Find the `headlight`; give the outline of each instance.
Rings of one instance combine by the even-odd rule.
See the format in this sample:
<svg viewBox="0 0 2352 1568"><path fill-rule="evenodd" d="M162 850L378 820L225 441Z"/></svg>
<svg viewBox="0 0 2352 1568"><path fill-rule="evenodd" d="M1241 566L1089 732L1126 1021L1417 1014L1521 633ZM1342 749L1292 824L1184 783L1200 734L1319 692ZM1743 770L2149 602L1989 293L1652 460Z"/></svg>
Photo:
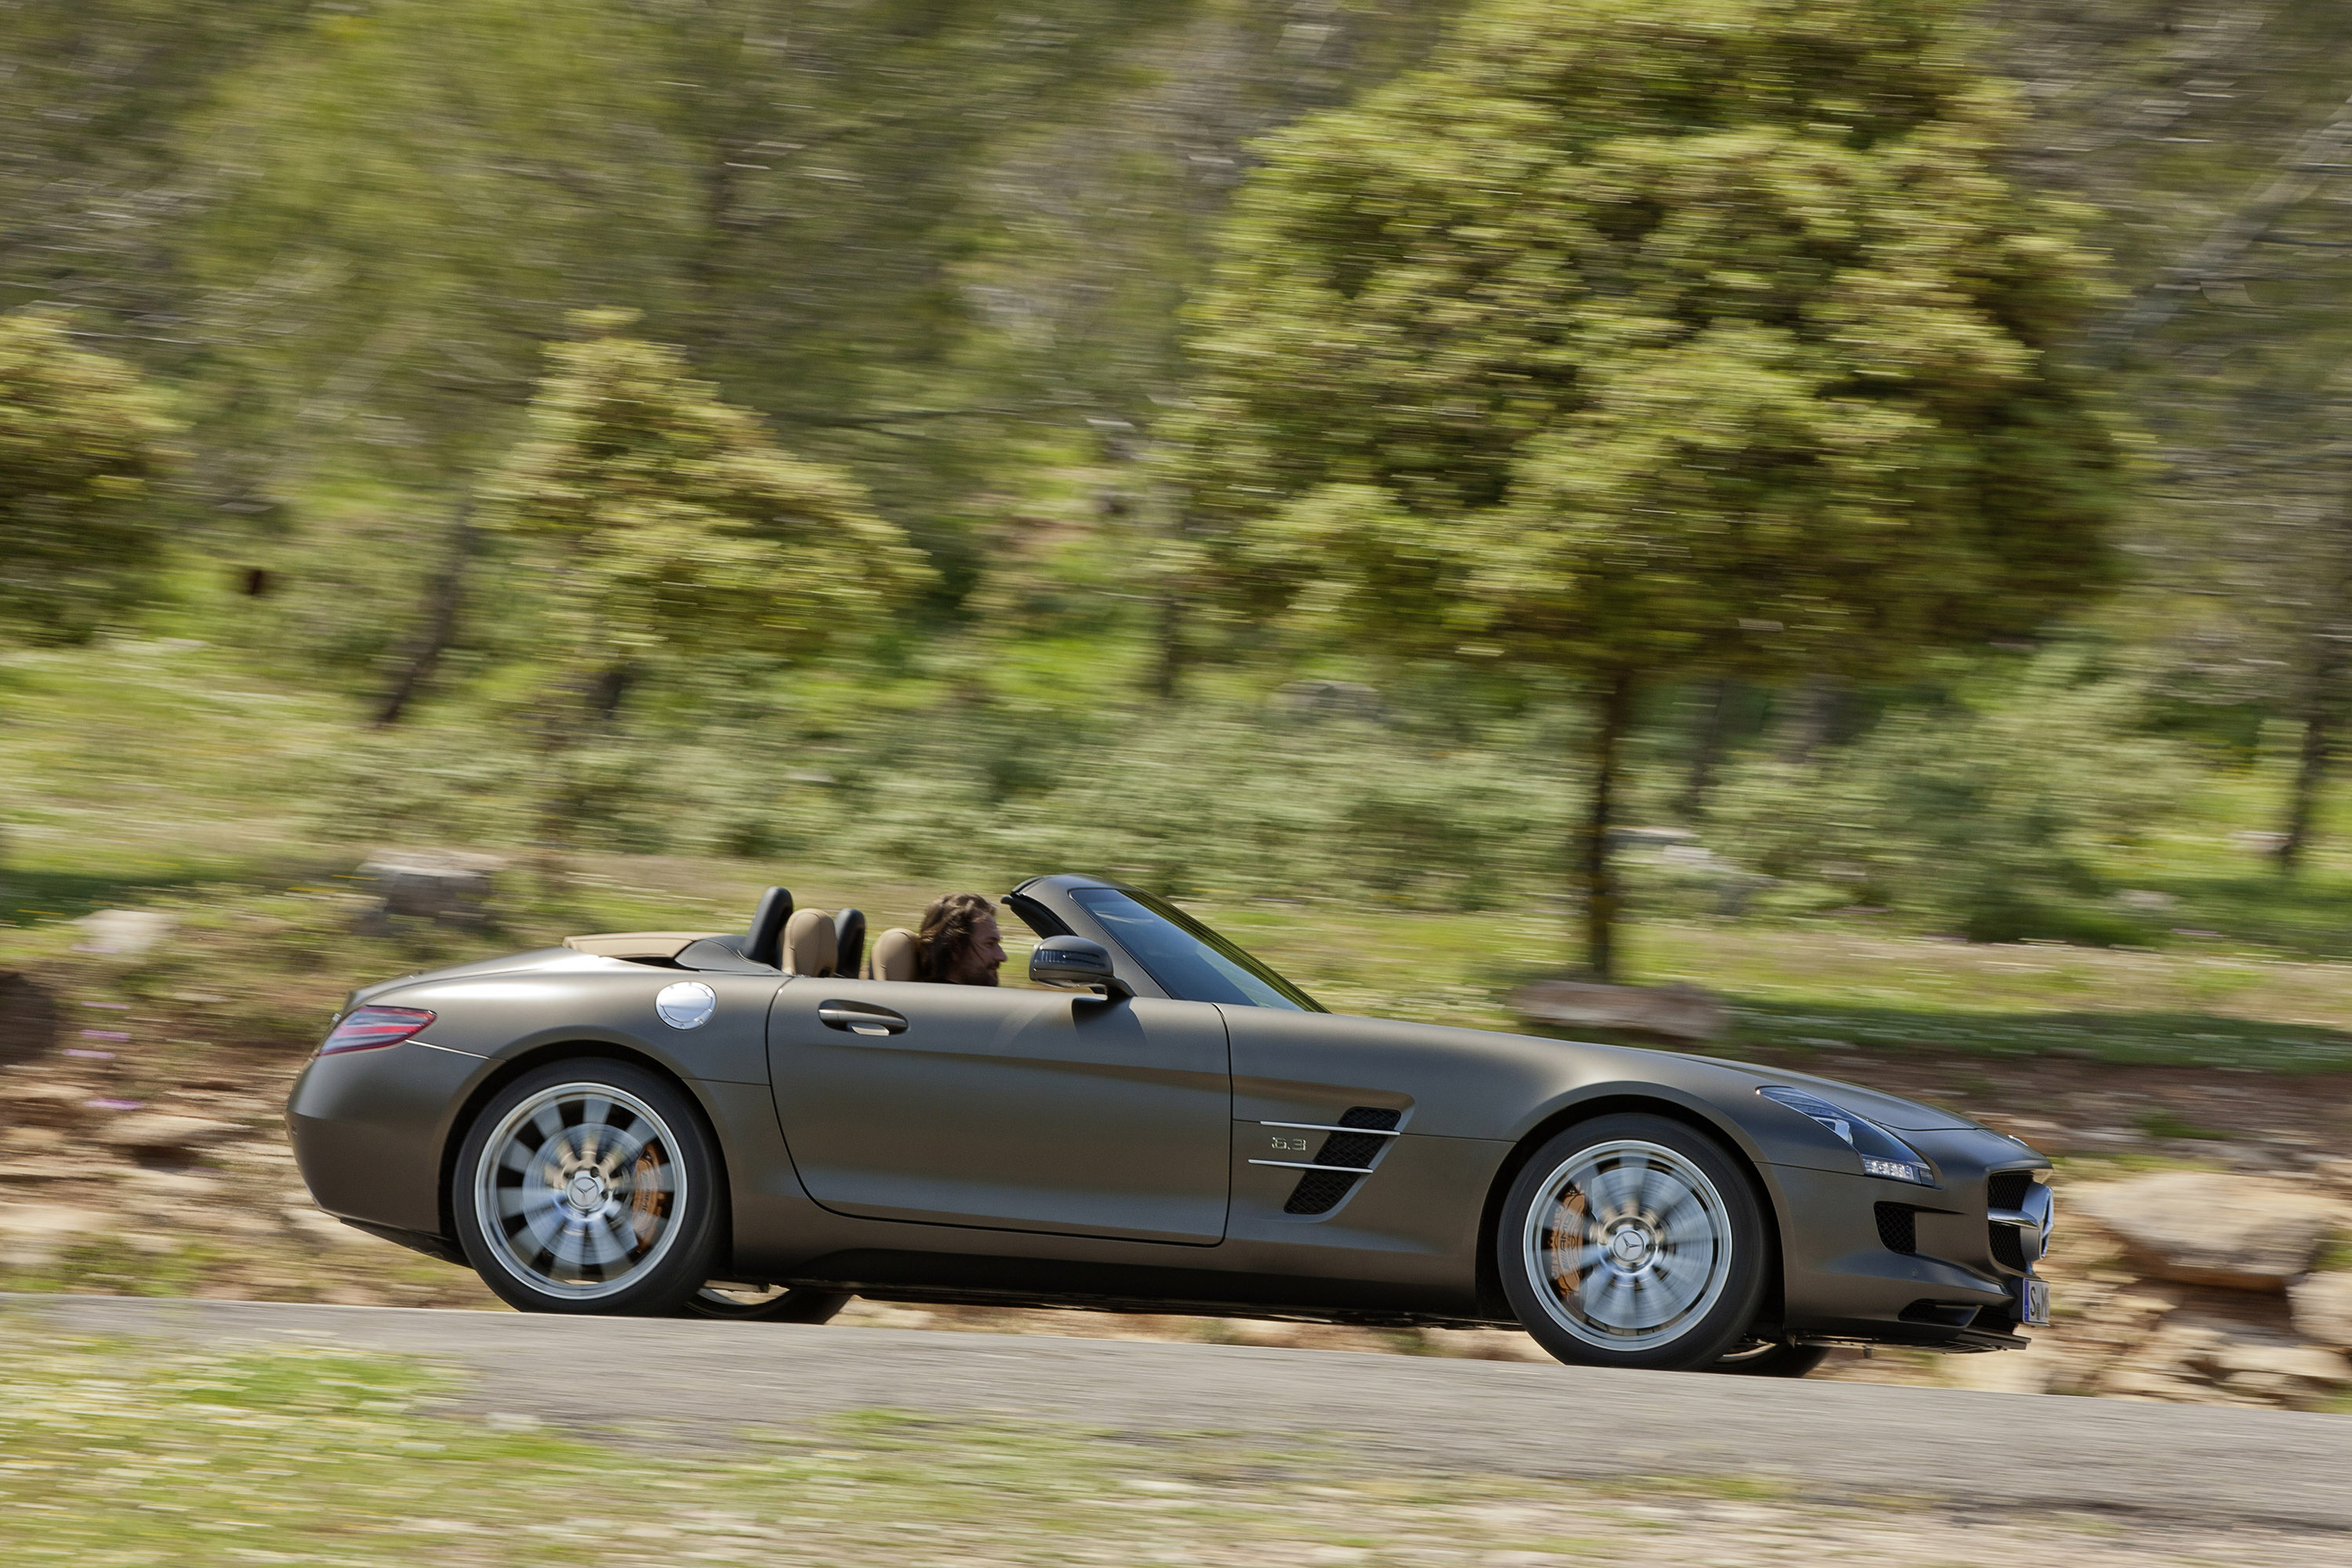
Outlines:
<svg viewBox="0 0 2352 1568"><path fill-rule="evenodd" d="M1882 1127L1812 1094L1788 1087L1759 1087L1759 1094L1808 1117L1855 1150L1866 1174L1927 1186L1937 1185L1931 1168L1919 1153Z"/></svg>

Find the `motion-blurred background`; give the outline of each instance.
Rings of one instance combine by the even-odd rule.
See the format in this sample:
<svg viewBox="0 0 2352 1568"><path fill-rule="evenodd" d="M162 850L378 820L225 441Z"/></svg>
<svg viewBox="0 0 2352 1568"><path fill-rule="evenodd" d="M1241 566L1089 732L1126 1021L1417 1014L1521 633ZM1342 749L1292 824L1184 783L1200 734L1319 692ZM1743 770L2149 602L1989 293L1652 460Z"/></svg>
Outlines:
<svg viewBox="0 0 2352 1568"><path fill-rule="evenodd" d="M1581 994L1591 1030L1800 1064L1960 1105L2053 1151L2126 1216L2071 1230L2058 1339L2035 1386L2307 1405L2345 1398L2352 1134L2352 826L2335 774L2352 637L2352 14L2330 0L0 0L0 1285L382 1300L485 1300L461 1275L313 1222L273 1130L277 1097L349 984L579 931L738 923L763 884L903 922L939 891L1099 868L1186 900L1338 1007L1515 1026L1542 976L1701 987L1720 1002ZM2166 1253L2164 1214L2284 1230L2234 1282Z"/></svg>

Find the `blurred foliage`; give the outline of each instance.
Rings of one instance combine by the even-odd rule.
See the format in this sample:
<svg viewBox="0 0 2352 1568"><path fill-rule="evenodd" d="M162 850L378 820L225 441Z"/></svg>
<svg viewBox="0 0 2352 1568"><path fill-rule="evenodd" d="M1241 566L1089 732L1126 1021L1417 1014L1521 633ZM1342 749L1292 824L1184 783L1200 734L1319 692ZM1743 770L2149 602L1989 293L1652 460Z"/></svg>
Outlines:
<svg viewBox="0 0 2352 1568"><path fill-rule="evenodd" d="M139 584L152 573L166 531L155 480L165 461L165 443L174 428L161 401L123 363L79 345L65 318L49 310L28 310L0 316L0 633L62 640L88 636L130 600Z"/></svg>
<svg viewBox="0 0 2352 1568"><path fill-rule="evenodd" d="M1616 0L1568 11L1512 0L1045 0L1016 14L967 1L0 0L0 761L30 915L177 882L281 840L531 842L557 797L581 848L798 858L920 872L1097 866L1183 890L1483 910L1553 899L1603 731L1590 677L1626 671L1615 819L1688 826L1704 843L1628 858L1633 909L1774 922L1859 905L1907 930L2167 944L2212 926L2293 952L2336 952L2352 909L2328 870L2283 888L2237 840L2328 781L2352 637L2342 268L2352 248L2336 154L2352 18L2333 0ZM115 864L156 823L207 847L152 873ZM544 779L550 693L572 705L560 789ZM2100 650L2095 668L2013 647L2033 638ZM580 336L579 310L635 311L637 325ZM2130 889L2204 912L2161 917L2114 902Z"/></svg>
<svg viewBox="0 0 2352 1568"><path fill-rule="evenodd" d="M1180 433L1192 525L1244 606L1290 610L1328 641L1585 672L1621 693L1603 704L1588 879L1592 965L1605 974L1613 894L1601 849L1629 683L1683 669L1890 670L1916 648L2029 634L2107 582L2116 449L2055 351L2089 307L2091 259L2073 244L2074 216L2002 180L1997 154L2016 120L2008 98L1967 66L1942 8L1907 0L1633 0L1586 7L1567 28L1542 4L1496 0L1474 7L1437 64L1278 135L1239 204L1192 349L1203 377Z"/></svg>
<svg viewBox="0 0 2352 1568"><path fill-rule="evenodd" d="M553 662L578 674L596 676L656 658L730 653L782 659L816 654L876 633L884 614L920 582L925 568L896 528L873 515L856 483L835 470L792 458L773 445L752 415L718 400L714 387L691 378L677 353L623 335L626 315L594 311L577 319L584 338L551 350L553 367L530 408L525 437L488 488L494 522L530 552L559 627Z"/></svg>
<svg viewBox="0 0 2352 1568"><path fill-rule="evenodd" d="M1743 868L1790 882L1770 901L1801 907L1869 906L1895 910L1931 928L1988 942L2035 937L2109 942L2139 939L2144 922L2098 908L2102 865L2166 816L2189 786L2192 760L2177 745L2144 733L2142 691L2127 680L2089 677L2077 656L2044 657L2015 681L1989 680L1939 706L1895 711L1861 740L1810 768L1757 759L1726 778L1710 818L1710 841Z"/></svg>

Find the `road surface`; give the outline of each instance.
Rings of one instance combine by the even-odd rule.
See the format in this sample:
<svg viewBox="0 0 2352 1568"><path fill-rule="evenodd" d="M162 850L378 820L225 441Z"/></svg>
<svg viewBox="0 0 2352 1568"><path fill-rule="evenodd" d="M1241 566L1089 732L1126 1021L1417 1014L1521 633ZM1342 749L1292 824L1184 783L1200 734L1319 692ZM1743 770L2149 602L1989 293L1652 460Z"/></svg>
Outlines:
<svg viewBox="0 0 2352 1568"><path fill-rule="evenodd" d="M1803 1496L1888 1497L1997 1510L2095 1510L2214 1525L2231 1521L2352 1532L2352 1416L1871 1385L1654 1373L1246 1346L1028 1337L941 1331L524 1316L511 1313L94 1298L0 1296L0 1355L19 1336L47 1332L184 1340L214 1347L295 1342L420 1355L468 1374L460 1409L528 1415L561 1426L625 1430L663 1441L732 1442L735 1433L864 1408L1011 1419L1115 1434L1231 1434L1260 1452L1299 1442L1343 1464L1552 1478L1752 1477L1786 1482Z"/></svg>

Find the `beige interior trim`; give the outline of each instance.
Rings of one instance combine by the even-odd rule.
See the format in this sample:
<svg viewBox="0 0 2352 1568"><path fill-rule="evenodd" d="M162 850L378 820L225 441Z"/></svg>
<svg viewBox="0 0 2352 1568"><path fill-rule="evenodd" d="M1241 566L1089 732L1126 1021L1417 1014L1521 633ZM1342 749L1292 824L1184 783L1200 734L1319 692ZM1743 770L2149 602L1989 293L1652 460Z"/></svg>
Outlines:
<svg viewBox="0 0 2352 1568"><path fill-rule="evenodd" d="M726 933L707 931L637 931L578 935L563 938L562 946L587 953L627 959L671 959L694 942Z"/></svg>

